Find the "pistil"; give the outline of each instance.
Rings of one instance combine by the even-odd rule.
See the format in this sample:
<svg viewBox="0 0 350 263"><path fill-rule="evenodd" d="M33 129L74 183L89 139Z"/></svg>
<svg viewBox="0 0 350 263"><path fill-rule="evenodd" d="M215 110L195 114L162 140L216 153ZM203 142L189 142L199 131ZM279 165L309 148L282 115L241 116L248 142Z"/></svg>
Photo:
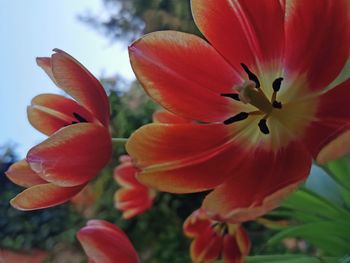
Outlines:
<svg viewBox="0 0 350 263"><path fill-rule="evenodd" d="M283 79L282 77L275 79L272 84L273 92L270 102L264 93L260 88L260 82L257 76L253 73L250 70L245 64L241 63L241 65L245 72L247 73L249 80L243 83L243 85L236 88L239 93L227 93L221 94L221 96L228 97L237 101L244 103L248 103L256 107L260 111L248 112L241 112L235 115L224 121L224 124L228 125L229 124L247 119L250 115L265 114L263 118L259 121L258 126L260 130L263 134L268 134L270 133L269 129L267 125L267 120L269 116L270 116L274 109L282 109L282 103L276 100L278 91L280 90Z"/></svg>

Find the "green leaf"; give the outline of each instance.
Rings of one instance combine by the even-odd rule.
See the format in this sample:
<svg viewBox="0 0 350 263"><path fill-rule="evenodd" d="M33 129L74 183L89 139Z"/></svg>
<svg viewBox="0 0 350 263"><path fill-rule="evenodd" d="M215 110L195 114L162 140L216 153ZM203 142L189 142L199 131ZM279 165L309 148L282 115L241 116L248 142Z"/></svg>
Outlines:
<svg viewBox="0 0 350 263"><path fill-rule="evenodd" d="M328 257L321 257L323 258L300 255L269 255L265 256L254 256L246 257L245 259L245 263L340 263L339 259L338 258Z"/></svg>
<svg viewBox="0 0 350 263"><path fill-rule="evenodd" d="M274 236L268 241L268 245L273 245L288 237L299 237L304 239L323 250L326 254L336 256L343 256L350 251L350 222L339 220L332 221L323 221L310 223L298 226L290 227L278 233Z"/></svg>
<svg viewBox="0 0 350 263"><path fill-rule="evenodd" d="M281 207L286 208L305 213L307 215L315 215L322 219L327 219L346 218L350 220L350 212L335 204L315 193L309 190L302 188L288 197L283 203Z"/></svg>

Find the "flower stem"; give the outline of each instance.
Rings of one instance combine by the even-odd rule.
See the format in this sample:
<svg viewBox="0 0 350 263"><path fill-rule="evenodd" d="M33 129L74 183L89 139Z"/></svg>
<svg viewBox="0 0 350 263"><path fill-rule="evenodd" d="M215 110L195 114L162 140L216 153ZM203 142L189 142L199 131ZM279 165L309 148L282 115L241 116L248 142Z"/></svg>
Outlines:
<svg viewBox="0 0 350 263"><path fill-rule="evenodd" d="M128 140L128 138L112 138L112 142L114 146L124 146Z"/></svg>

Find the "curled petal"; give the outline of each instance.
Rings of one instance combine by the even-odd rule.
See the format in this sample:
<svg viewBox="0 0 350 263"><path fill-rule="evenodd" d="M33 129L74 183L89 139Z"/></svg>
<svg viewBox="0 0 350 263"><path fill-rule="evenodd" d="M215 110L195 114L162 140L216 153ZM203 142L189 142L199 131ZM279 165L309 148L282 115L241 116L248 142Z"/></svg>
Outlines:
<svg viewBox="0 0 350 263"><path fill-rule="evenodd" d="M46 208L58 205L66 202L78 193L85 185L81 185L73 187L60 187L50 183L45 183L47 184L42 184L33 186L23 191L10 201L11 205L16 209L25 211Z"/></svg>
<svg viewBox="0 0 350 263"><path fill-rule="evenodd" d="M235 104L230 100L221 96L220 93L232 92L232 88L239 79L235 73L222 57L217 53L215 49L202 39L194 35L173 31L162 31L148 34L135 42L129 48L129 53L132 66L137 77L149 95L166 109L188 119L209 122L218 121L222 121L228 118L233 110Z"/></svg>
<svg viewBox="0 0 350 263"><path fill-rule="evenodd" d="M73 100L64 97L59 95L49 94L42 94L33 98L31 104L27 109L28 119L32 126L46 135L50 135L57 131L61 128L72 124L73 123L79 122L78 116L83 119L87 122L94 122L95 120L91 113L77 103Z"/></svg>
<svg viewBox="0 0 350 263"><path fill-rule="evenodd" d="M250 66L260 62L272 64L274 70L278 69L281 65L284 48L284 9L279 0L238 0L234 1L230 0L224 0L220 1L214 0L192 0L192 10L195 22L201 31L208 40L229 62L236 71L244 73L239 63L244 63Z"/></svg>
<svg viewBox="0 0 350 263"><path fill-rule="evenodd" d="M77 234L77 237L81 244L90 261L97 263L110 263L119 262L132 263L136 263L140 262L137 254L131 243L128 238L119 228L112 224L106 221L100 220L90 220L85 227L81 228Z"/></svg>
<svg viewBox="0 0 350 263"><path fill-rule="evenodd" d="M315 119L310 125L306 131L303 140L315 159L322 164L342 156L350 151L350 110L348 97L350 97L350 79L349 79L330 90L319 97L318 108L315 117Z"/></svg>
<svg viewBox="0 0 350 263"><path fill-rule="evenodd" d="M101 84L87 69L76 60L68 54L58 49L54 49L55 52L49 61L47 58L38 58L37 61L38 65L43 68L50 77L53 78L55 83L95 115L97 118L103 125L108 126L109 122L109 105L107 96ZM49 62L51 62L51 70L49 69Z"/></svg>
<svg viewBox="0 0 350 263"><path fill-rule="evenodd" d="M290 71L295 71L303 74L306 72L311 89L317 91L325 88L340 72L349 56L350 29L349 16L349 2L346 0L326 0L324 1L290 1L286 21L286 47L285 60L286 68Z"/></svg>
<svg viewBox="0 0 350 263"><path fill-rule="evenodd" d="M311 157L301 144L292 141L288 146L282 148L275 152L257 148L246 155L244 161L236 166L235 174L231 178L207 195L203 203L203 207L207 212L210 217L231 223L237 223L253 219L264 214L277 207L282 199L286 197L290 192L295 190L300 183L307 178L311 167Z"/></svg>
<svg viewBox="0 0 350 263"><path fill-rule="evenodd" d="M55 133L45 141L31 149L28 153L26 159L32 170L45 180L60 186L76 186L87 182L93 177L106 165L110 158L112 149L110 136L108 130L103 126L91 123L78 123L64 128Z"/></svg>
<svg viewBox="0 0 350 263"><path fill-rule="evenodd" d="M30 187L39 184L41 184L48 183L44 180L36 173L29 167L29 165L26 160L21 160L11 165L9 169L6 172L6 176L14 183L21 186L26 187Z"/></svg>

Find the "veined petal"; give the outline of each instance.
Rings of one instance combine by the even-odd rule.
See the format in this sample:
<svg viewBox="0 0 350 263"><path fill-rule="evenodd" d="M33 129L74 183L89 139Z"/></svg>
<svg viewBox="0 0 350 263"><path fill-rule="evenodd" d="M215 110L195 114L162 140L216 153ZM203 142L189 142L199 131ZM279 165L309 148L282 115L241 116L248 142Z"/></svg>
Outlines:
<svg viewBox="0 0 350 263"><path fill-rule="evenodd" d="M233 70L215 50L215 49L202 39L194 35L173 31L162 31L148 34L135 42L129 48L129 53L132 66L137 77L149 95L166 109L188 119L197 120L208 122L218 121L222 121L228 118L234 109L235 103L231 100L220 96L221 93L232 92L232 87L236 84L239 79Z"/></svg>
<svg viewBox="0 0 350 263"><path fill-rule="evenodd" d="M286 43L285 64L288 71L297 72L303 74L306 72L309 85L311 90L317 91L325 88L340 72L349 56L350 29L349 12L349 2L346 0L327 0L323 1L320 0L316 1L289 1L289 6L286 19Z"/></svg>
<svg viewBox="0 0 350 263"><path fill-rule="evenodd" d="M33 186L23 191L10 201L11 205L16 209L25 211L46 208L58 205L66 202L78 193L85 185L81 185L73 187L60 187L50 183L46 183Z"/></svg>
<svg viewBox="0 0 350 263"><path fill-rule="evenodd" d="M106 221L100 220L90 220L85 227L81 228L77 234L77 237L81 244L90 261L98 263L110 263L119 262L132 263L136 263L140 262L137 254L131 243L127 237L119 228L112 224Z"/></svg>
<svg viewBox="0 0 350 263"><path fill-rule="evenodd" d="M249 153L245 155L244 161L237 165L235 171L231 178L207 195L203 203L203 207L207 212L210 217L231 223L237 223L253 219L264 214L277 207L282 199L289 193L297 188L300 182L306 179L309 173L311 166L311 156L301 144L296 142L292 142L287 146L282 148L277 152L269 151L257 148Z"/></svg>
<svg viewBox="0 0 350 263"><path fill-rule="evenodd" d="M110 158L112 149L111 140L108 130L103 126L91 123L78 123L61 129L46 140L33 148L29 151L26 158L32 170L45 180L60 186L76 186L87 182L93 177L106 165Z"/></svg>
<svg viewBox="0 0 350 263"><path fill-rule="evenodd" d="M165 123L176 124L187 123L191 123L194 121L187 119L183 118L177 115L165 110L159 110L153 113L153 122L156 123Z"/></svg>
<svg viewBox="0 0 350 263"><path fill-rule="evenodd" d="M196 192L210 189L222 183L230 173L235 163L244 157L245 150L238 144L228 143L232 137L232 128L221 124L206 124L202 125L196 124L150 124L141 128L134 133L128 141L126 147L128 152L135 162L137 166L141 168L138 178L141 182L158 190L177 193L181 193Z"/></svg>
<svg viewBox="0 0 350 263"><path fill-rule="evenodd" d="M56 84L94 114L96 117L103 125L108 126L109 122L109 105L107 96L101 84L86 68L70 55L59 49L54 49L55 53L51 56L51 72L48 68L48 62L46 58L37 58L38 64L47 72L49 76L54 78Z"/></svg>
<svg viewBox="0 0 350 263"><path fill-rule="evenodd" d="M28 162L27 164L26 160L21 160L11 165L9 169L6 172L6 176L14 183L21 186L26 187L30 187L39 184L41 184L48 183L40 177L30 168Z"/></svg>
<svg viewBox="0 0 350 263"><path fill-rule="evenodd" d="M256 71L258 68L252 67L260 62L269 64L271 70L276 70L280 69L284 50L284 9L279 0L192 0L192 10L195 22L203 34L209 41L229 62L236 71L243 73L240 63L244 63Z"/></svg>
<svg viewBox="0 0 350 263"><path fill-rule="evenodd" d="M91 113L77 103L73 100L64 97L59 95L51 94L42 94L37 96L32 99L31 104L27 109L28 119L32 126L46 135L50 135L57 131L61 128L72 124L81 121L77 117L77 115L88 122L94 122L95 120Z"/></svg>
<svg viewBox="0 0 350 263"><path fill-rule="evenodd" d="M303 139L309 150L317 161L322 164L342 156L350 151L350 109L349 105L350 91L350 78L344 82L320 96L319 98L318 109L315 116L315 120L308 128Z"/></svg>

